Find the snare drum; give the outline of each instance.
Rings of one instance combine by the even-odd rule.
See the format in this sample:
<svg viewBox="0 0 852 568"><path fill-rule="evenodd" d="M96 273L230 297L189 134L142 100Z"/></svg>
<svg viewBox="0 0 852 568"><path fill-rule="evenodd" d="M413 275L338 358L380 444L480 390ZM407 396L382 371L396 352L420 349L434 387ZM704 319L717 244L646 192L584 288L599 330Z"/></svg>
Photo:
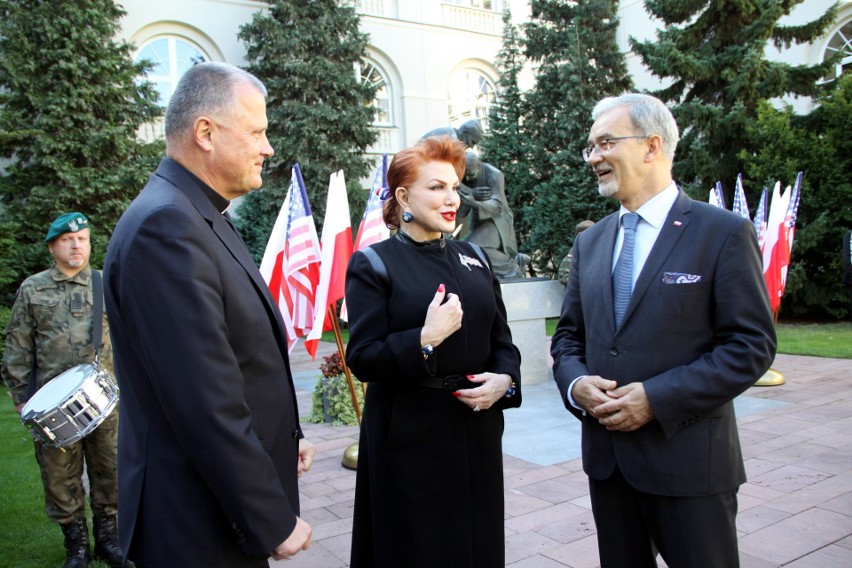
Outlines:
<svg viewBox="0 0 852 568"><path fill-rule="evenodd" d="M112 411L118 402L119 390L116 384L106 371L92 364L83 364L69 369L48 382L30 399L22 409L21 418L22 423L31 430L35 438L48 445L60 448L72 444L92 432Z"/></svg>

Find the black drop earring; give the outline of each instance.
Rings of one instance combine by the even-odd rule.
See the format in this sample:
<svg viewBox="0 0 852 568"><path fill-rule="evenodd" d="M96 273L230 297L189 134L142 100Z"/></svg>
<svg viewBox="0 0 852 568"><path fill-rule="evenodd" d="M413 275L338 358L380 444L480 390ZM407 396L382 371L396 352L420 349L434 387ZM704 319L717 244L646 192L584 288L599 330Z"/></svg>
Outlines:
<svg viewBox="0 0 852 568"><path fill-rule="evenodd" d="M405 211L402 216L402 220L406 223L410 223L414 218L412 214L410 212L406 211Z"/></svg>

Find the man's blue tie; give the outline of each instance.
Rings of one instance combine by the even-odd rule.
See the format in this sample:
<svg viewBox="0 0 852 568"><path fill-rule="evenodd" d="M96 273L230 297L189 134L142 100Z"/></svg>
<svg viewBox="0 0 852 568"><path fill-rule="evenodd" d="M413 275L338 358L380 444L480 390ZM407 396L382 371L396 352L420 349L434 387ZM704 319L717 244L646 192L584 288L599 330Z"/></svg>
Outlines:
<svg viewBox="0 0 852 568"><path fill-rule="evenodd" d="M632 279L636 228L639 218L638 213L626 213L622 218L624 233L622 247L613 274L613 291L615 326L617 330L620 326L629 301L632 290Z"/></svg>

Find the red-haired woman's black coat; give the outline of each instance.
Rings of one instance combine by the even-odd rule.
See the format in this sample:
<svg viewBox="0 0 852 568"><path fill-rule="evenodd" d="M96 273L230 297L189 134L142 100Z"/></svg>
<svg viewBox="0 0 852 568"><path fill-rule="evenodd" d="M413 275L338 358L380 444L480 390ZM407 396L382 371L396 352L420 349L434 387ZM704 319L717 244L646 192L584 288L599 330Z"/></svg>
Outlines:
<svg viewBox="0 0 852 568"><path fill-rule="evenodd" d="M512 342L498 281L470 244L447 240L418 244L399 234L372 247L382 261L387 275L383 275L363 252L356 252L348 266L346 290L350 327L347 361L356 376L368 385L360 437L351 562L351 567L501 567L505 566L502 451L503 409L520 406L520 354ZM482 372L508 373L518 385L517 394L486 410L474 412L446 391L417 384L422 379ZM420 334L429 304L442 282L447 292L459 295L464 313L462 327L438 346L426 361L420 351Z"/></svg>

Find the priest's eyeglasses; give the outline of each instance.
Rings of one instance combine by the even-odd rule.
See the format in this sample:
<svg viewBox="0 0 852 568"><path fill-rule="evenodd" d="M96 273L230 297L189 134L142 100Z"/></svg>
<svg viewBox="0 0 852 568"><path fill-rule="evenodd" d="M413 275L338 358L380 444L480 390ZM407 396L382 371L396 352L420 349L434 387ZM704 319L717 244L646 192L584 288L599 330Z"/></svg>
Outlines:
<svg viewBox="0 0 852 568"><path fill-rule="evenodd" d="M588 161L594 153L599 156L603 156L610 151L617 141L628 139L644 139L648 137L636 135L634 136L628 136L608 138L602 139L595 143L590 145L582 150L583 159Z"/></svg>

